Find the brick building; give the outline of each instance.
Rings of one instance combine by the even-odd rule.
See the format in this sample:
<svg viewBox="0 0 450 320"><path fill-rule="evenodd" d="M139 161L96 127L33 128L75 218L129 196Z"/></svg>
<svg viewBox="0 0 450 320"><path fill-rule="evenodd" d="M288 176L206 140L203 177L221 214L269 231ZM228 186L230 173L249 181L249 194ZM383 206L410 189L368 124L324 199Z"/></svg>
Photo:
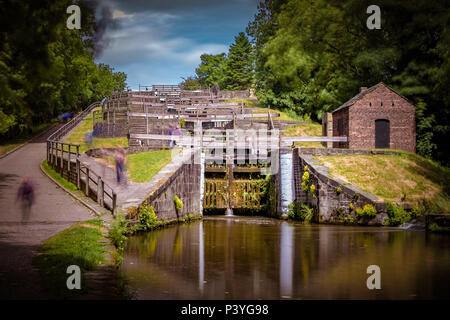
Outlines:
<svg viewBox="0 0 450 320"><path fill-rule="evenodd" d="M362 149L385 148L398 149L415 152L416 144L415 119L415 106L402 96L398 94L391 88L381 82L369 88L361 88L360 93L332 112L333 136L348 136L348 142L337 142L333 143L333 147L337 147L354 149Z"/></svg>

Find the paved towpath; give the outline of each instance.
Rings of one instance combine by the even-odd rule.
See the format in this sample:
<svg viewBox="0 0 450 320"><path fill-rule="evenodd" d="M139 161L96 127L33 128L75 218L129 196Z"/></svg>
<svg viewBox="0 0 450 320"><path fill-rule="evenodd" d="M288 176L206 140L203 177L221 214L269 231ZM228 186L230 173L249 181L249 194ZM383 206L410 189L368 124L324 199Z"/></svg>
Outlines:
<svg viewBox="0 0 450 320"><path fill-rule="evenodd" d="M51 298L42 289L38 272L32 267L32 259L38 252L40 246L44 240L79 221L91 219L95 217L88 209L80 204L48 179L40 170L40 164L46 155L46 139L50 132L47 133L0 160L0 299L40 299ZM32 175L36 191L36 200L28 220L23 221L19 203L15 203L17 190L24 176L28 174Z"/></svg>

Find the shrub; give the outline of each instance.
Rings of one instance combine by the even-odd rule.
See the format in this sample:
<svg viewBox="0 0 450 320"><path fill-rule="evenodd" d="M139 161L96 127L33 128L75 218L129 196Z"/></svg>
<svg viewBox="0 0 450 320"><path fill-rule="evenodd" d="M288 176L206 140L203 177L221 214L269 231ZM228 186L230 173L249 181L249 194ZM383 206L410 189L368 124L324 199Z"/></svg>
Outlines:
<svg viewBox="0 0 450 320"><path fill-rule="evenodd" d="M310 187L311 194L312 194L315 199L316 195L316 193L315 195L316 191L316 188L314 184L313 183Z"/></svg>
<svg viewBox="0 0 450 320"><path fill-rule="evenodd" d="M389 219L384 223L387 225L394 226L401 225L407 221L408 217L406 212L403 208L398 206L391 202L387 202L387 213L389 217Z"/></svg>
<svg viewBox="0 0 450 320"><path fill-rule="evenodd" d="M154 228L157 224L157 217L153 207L152 206L148 206L147 202L144 202L140 209L139 216L140 229L146 230Z"/></svg>
<svg viewBox="0 0 450 320"><path fill-rule="evenodd" d="M358 208L356 209L356 213L358 217L371 217L369 218L375 217L377 213L374 207L370 204L366 204L363 208Z"/></svg>
<svg viewBox="0 0 450 320"><path fill-rule="evenodd" d="M176 195L174 195L174 200L175 208L177 212L177 213L182 209L183 205L183 203L181 199Z"/></svg>
<svg viewBox="0 0 450 320"><path fill-rule="evenodd" d="M354 224L356 223L356 219L350 214L348 214L344 219L344 223L349 224Z"/></svg>
<svg viewBox="0 0 450 320"><path fill-rule="evenodd" d="M118 214L114 219L111 224L111 226L108 232L108 237L116 248L115 254L114 255L114 259L117 264L121 263L123 259L123 253L127 237L126 235L128 231L126 218L124 214Z"/></svg>
<svg viewBox="0 0 450 320"><path fill-rule="evenodd" d="M349 205L350 210L353 211L354 209L354 205L355 204L351 203Z"/></svg>
<svg viewBox="0 0 450 320"><path fill-rule="evenodd" d="M423 206L415 205L412 209L410 213L410 217L414 219L424 215L426 211L426 210L425 206Z"/></svg>
<svg viewBox="0 0 450 320"><path fill-rule="evenodd" d="M185 128L185 119L181 118L180 122L180 126L181 128Z"/></svg>
<svg viewBox="0 0 450 320"><path fill-rule="evenodd" d="M312 219L314 215L314 210L304 203L299 204L297 201L293 201L289 206L288 217L292 219L299 220L305 222L310 222Z"/></svg>
<svg viewBox="0 0 450 320"><path fill-rule="evenodd" d="M302 189L304 192L308 192L309 190L309 172L307 171L305 171L302 177L302 184L301 182ZM304 167L307 168L307 166Z"/></svg>
<svg viewBox="0 0 450 320"><path fill-rule="evenodd" d="M337 195L341 194L342 190L340 186L338 186L336 190L337 194Z"/></svg>

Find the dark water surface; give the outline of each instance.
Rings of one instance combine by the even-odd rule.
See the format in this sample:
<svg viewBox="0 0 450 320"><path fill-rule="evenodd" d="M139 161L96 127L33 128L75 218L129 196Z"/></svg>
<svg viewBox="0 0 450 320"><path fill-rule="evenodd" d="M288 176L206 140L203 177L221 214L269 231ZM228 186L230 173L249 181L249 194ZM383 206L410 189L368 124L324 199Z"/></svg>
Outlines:
<svg viewBox="0 0 450 320"><path fill-rule="evenodd" d="M429 234L423 231L411 231L388 228L312 225L305 225L272 219L255 217L223 217L205 217L203 221L170 227L160 230L130 237L125 253L123 271L129 282L129 287L135 298L142 299L429 299L450 297L450 239L449 235ZM365 283L370 275L365 272L369 265L378 265L381 270L381 290L368 290Z"/></svg>

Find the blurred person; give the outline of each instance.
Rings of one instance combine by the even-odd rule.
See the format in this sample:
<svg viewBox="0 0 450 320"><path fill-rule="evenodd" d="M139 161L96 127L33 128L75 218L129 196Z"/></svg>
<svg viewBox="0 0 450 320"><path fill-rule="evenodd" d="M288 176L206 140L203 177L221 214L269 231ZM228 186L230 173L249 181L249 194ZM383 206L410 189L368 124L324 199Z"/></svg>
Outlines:
<svg viewBox="0 0 450 320"><path fill-rule="evenodd" d="M178 125L177 125L173 132L173 135L178 136L178 137L182 135L181 129L180 129ZM176 141L174 141L175 146L176 145Z"/></svg>
<svg viewBox="0 0 450 320"><path fill-rule="evenodd" d="M91 146L93 142L93 136L94 136L92 131L88 131L84 136L85 143L89 146Z"/></svg>
<svg viewBox="0 0 450 320"><path fill-rule="evenodd" d="M31 179L31 175L24 176L24 178L18 189L16 201L20 201L22 208L22 222L25 222L29 220L32 205L33 205L35 197L35 190L33 181Z"/></svg>
<svg viewBox="0 0 450 320"><path fill-rule="evenodd" d="M120 147L114 154L115 163L116 171L116 175L118 184L122 184L122 183L126 184L125 170L126 160L126 152L124 148Z"/></svg>
<svg viewBox="0 0 450 320"><path fill-rule="evenodd" d="M174 131L172 126L169 126L168 132L171 137L173 135L173 131ZM169 148L172 148L174 143L173 139L172 141L171 139L169 142Z"/></svg>

